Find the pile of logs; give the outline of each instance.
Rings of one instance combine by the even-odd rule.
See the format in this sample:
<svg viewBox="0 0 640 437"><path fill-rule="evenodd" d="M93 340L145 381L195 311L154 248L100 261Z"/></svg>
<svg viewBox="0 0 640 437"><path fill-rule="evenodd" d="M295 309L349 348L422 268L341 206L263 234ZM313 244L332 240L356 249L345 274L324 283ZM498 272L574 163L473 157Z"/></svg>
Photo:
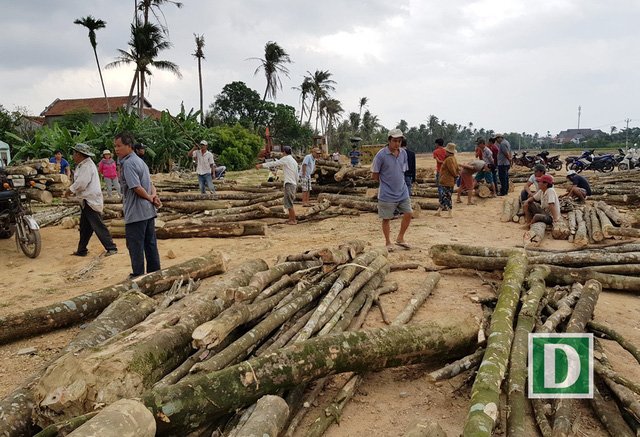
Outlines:
<svg viewBox="0 0 640 437"><path fill-rule="evenodd" d="M640 173L636 170L629 170L625 171L618 171L606 174L598 174L589 177L589 180L593 196L589 197L594 200L603 200L610 204L631 207L640 207L640 196L637 189L640 184Z"/></svg>
<svg viewBox="0 0 640 437"><path fill-rule="evenodd" d="M50 204L54 197L61 197L64 192L71 184L71 182L66 174L61 174L59 165L54 163L50 163L48 159L40 159L23 162L19 164L11 165L6 168L8 175L23 175L27 181L34 181L33 186L27 190L27 195L30 199L38 201L42 203Z"/></svg>
<svg viewBox="0 0 640 437"><path fill-rule="evenodd" d="M183 288L182 280L203 278L226 270L226 259L218 252L170 268L53 305L0 318L0 342L6 342L69 325L100 313L59 355L0 403L0 436L25 436L43 429L41 435L56 435L78 429L71 435L116 435L123 436L184 435L194 431L207 436L217 429L236 435L278 435L289 421L289 436L302 418L301 407L333 373L375 371L386 367L465 356L477 343L477 327L473 321L405 325L438 283L439 273L429 273L423 287L388 328L359 331L365 317L380 295L397 290L397 284L383 284L391 268L385 248L366 250L362 241L352 241L335 248L326 248L283 257L271 268L261 259L248 260L214 280ZM319 436L333 421L326 419L316 426ZM356 376L343 390L355 389L359 380ZM308 382L320 380L312 390L305 392ZM157 293L170 289L163 297Z"/></svg>
<svg viewBox="0 0 640 437"><path fill-rule="evenodd" d="M574 270L568 270L563 276L556 265L542 264L562 261L582 265L588 260L602 263L615 261L604 251L590 251L556 254L528 252L513 250L506 251L462 246L434 246L432 253L436 264L477 269L487 269L475 263L479 259L501 260L499 264L504 267L503 280L496 299L492 303L493 308L486 347L430 375L431 380L440 380L454 376L468 369L478 368L471 394L470 408L464 427L464 435L490 436L500 419L502 410L507 410L506 423L499 424L507 435L533 435L537 432L531 428L525 418L531 408L526 405L531 401L536 422L542 436L570 435L576 414L574 410L578 401L571 399L529 399L527 395L528 335L532 332L546 334L558 332L575 333L592 332L598 336L617 342L640 363L640 350L608 325L591 320L602 288L614 288L610 284L584 274L573 275ZM588 403L611 436L634 436L640 427L640 384L613 370L601 347L600 340L596 338L594 360L595 379L594 396ZM508 406L501 406L503 381L508 373L508 378L504 386ZM550 284L566 284L562 287L548 288ZM640 257L640 251L632 255L629 251L630 258Z"/></svg>

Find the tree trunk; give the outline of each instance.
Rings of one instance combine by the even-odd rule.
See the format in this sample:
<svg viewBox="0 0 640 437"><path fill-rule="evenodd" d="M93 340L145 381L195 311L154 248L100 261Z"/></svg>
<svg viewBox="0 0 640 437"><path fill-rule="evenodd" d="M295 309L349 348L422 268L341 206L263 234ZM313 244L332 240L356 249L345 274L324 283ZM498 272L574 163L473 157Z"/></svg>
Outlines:
<svg viewBox="0 0 640 437"><path fill-rule="evenodd" d="M522 284L524 280L528 265L526 256L521 252L510 256L505 270L503 282L500 287L498 301L491 319L490 334L482 363L474 383L471 394L471 407L464 428L464 436L491 436L498 415L500 399L500 387L506 371L513 338L513 321L520 297Z"/></svg>
<svg viewBox="0 0 640 437"><path fill-rule="evenodd" d="M363 178L370 179L371 175L371 170L367 167L363 167L359 168L343 166L340 170L335 173L334 177L335 181L340 182L346 179L356 179Z"/></svg>
<svg viewBox="0 0 640 437"><path fill-rule="evenodd" d="M531 224L530 228L528 232L525 236L525 240L528 240L528 243L525 243L525 247L530 246L538 247L543 240L545 236L546 228L546 224L542 222L537 222L532 224Z"/></svg>
<svg viewBox="0 0 640 437"><path fill-rule="evenodd" d="M392 323L393 326L397 326L405 324L412 318L415 313L430 295L437 285L441 277L437 272L432 272L427 274L426 279L422 282L421 287L416 296L412 297L409 303L395 319Z"/></svg>
<svg viewBox="0 0 640 437"><path fill-rule="evenodd" d="M154 417L144 404L137 401L126 399L122 399L117 401L103 409L94 417L71 433L68 437L154 437L156 433L156 425Z"/></svg>
<svg viewBox="0 0 640 437"><path fill-rule="evenodd" d="M183 263L142 276L133 280L126 280L115 285L91 292L54 304L0 317L0 344L26 337L43 333L74 324L94 316L99 313L124 292L136 284L145 295L152 295L169 289L175 280L188 278L197 279L208 277L226 271L226 259L221 252L213 251L206 255L191 259Z"/></svg>
<svg viewBox="0 0 640 437"><path fill-rule="evenodd" d="M356 209L361 211L372 212L377 212L377 203L363 200L354 200L346 198L342 196L336 195L331 195L323 193L318 196L318 201L327 200L333 205L350 208Z"/></svg>
<svg viewBox="0 0 640 437"><path fill-rule="evenodd" d="M34 437L51 437L66 436L98 414L98 412L92 412L84 415L75 417L71 419L56 423L47 427L33 436Z"/></svg>
<svg viewBox="0 0 640 437"><path fill-rule="evenodd" d="M439 369L428 374L429 381L436 382L452 378L469 369L479 366L482 361L485 352L485 348L479 348L476 352L461 359L453 362L440 369Z"/></svg>
<svg viewBox="0 0 640 437"><path fill-rule="evenodd" d="M190 344L192 330L204 321L212 319L231 303L216 297L225 289L245 285L256 271L266 270L267 266L263 260L250 260L218 279L208 287L201 286L196 293L192 293L126 332L99 345L76 353L67 353L48 369L36 386L36 399L39 405L35 423L46 425L93 410L97 404L109 404L119 399L139 397L142 393L187 358L191 351Z"/></svg>
<svg viewBox="0 0 640 437"><path fill-rule="evenodd" d="M590 208L589 210L590 214L590 218L592 234L594 241L599 242L603 240L604 236L600 222L595 208Z"/></svg>
<svg viewBox="0 0 640 437"><path fill-rule="evenodd" d="M277 199L262 203L258 203L245 206L237 207L232 207L227 209L215 210L208 210L204 211L204 214L209 217L225 216L230 215L240 214L262 209L263 208L270 208L270 207L282 205L282 199Z"/></svg>
<svg viewBox="0 0 640 437"><path fill-rule="evenodd" d="M571 234L570 228L568 226L565 220L561 218L560 220L553 222L552 231L552 237L557 240L566 240Z"/></svg>
<svg viewBox="0 0 640 437"><path fill-rule="evenodd" d="M49 210L36 213L33 217L41 228L53 223L54 223L63 218L80 212L80 207L78 206L69 207L65 206L60 207L53 210Z"/></svg>
<svg viewBox="0 0 640 437"><path fill-rule="evenodd" d="M592 280L588 280L585 284L580 298L566 327L566 333L584 333L587 323L592 317L602 286L599 282ZM573 399L560 399L557 404L554 420L553 430L554 436L568 436L571 431L572 417L571 417L574 404Z"/></svg>
<svg viewBox="0 0 640 437"><path fill-rule="evenodd" d="M53 196L51 192L34 188L30 188L26 190L26 194L29 199L37 201L41 203L47 204L51 204L53 200Z"/></svg>
<svg viewBox="0 0 640 437"><path fill-rule="evenodd" d="M571 293L570 293L559 301L557 305L557 310L552 313L545 321L546 322L536 329L536 333L552 333L556 331L557 326L573 313L573 308L581 296L583 287L580 283L577 282L572 285Z"/></svg>
<svg viewBox="0 0 640 437"><path fill-rule="evenodd" d="M206 210L228 209L231 205L229 202L213 200L202 200L200 201L170 201L162 204L164 207L176 210L181 212L188 213L193 213L202 212Z"/></svg>
<svg viewBox="0 0 640 437"><path fill-rule="evenodd" d="M640 229L630 228L617 228L607 224L607 225L603 226L603 232L605 237L619 236L624 237L636 238L640 238Z"/></svg>
<svg viewBox="0 0 640 437"><path fill-rule="evenodd" d="M241 428L236 431L238 435L244 437L278 437L285 426L289 415L289 407L283 398L277 396L267 395L262 397L256 402L256 406L246 422Z"/></svg>
<svg viewBox="0 0 640 437"><path fill-rule="evenodd" d="M640 348L636 346L625 338L622 334L619 333L609 326L603 323L598 322L591 320L587 325L591 331L595 331L598 333L603 334L608 338L615 341L622 347L628 351L636 360L640 365Z"/></svg>
<svg viewBox="0 0 640 437"><path fill-rule="evenodd" d="M575 210L576 216L576 220L577 224L576 231L574 238L574 244L581 247L588 245L589 241L587 233L586 222L585 224L583 213L581 210Z"/></svg>
<svg viewBox="0 0 640 437"><path fill-rule="evenodd" d="M623 385L619 384L608 378L604 377L603 379L612 392L620 402L624 408L630 412L636 421L640 422L640 400L635 393Z"/></svg>
<svg viewBox="0 0 640 437"><path fill-rule="evenodd" d="M267 224L263 222L230 222L226 223L204 223L200 225L194 224L168 224L163 227L156 230L157 239L193 238L195 237L206 238L218 238L237 237L251 235L266 235Z"/></svg>
<svg viewBox="0 0 640 437"><path fill-rule="evenodd" d="M574 268L554 266L549 265L550 273L547 279L549 283L560 285L570 285L576 282L585 282L590 279L596 280L602 284L603 288L618 290L629 291L636 294L640 293L640 278L636 277L602 273L593 270L589 268Z"/></svg>
<svg viewBox="0 0 640 437"><path fill-rule="evenodd" d="M617 208L613 207L602 201L598 201L595 205L598 209L602 210L608 217L611 221L613 223L619 226L621 225L623 221L621 216Z"/></svg>
<svg viewBox="0 0 640 437"><path fill-rule="evenodd" d="M436 358L458 356L466 352L475 342L475 324L472 319L462 322L458 320L446 325L424 324L401 327L392 327L366 331L352 331L341 334L315 338L216 372L197 375L165 389L152 390L143 395L143 401L156 417L159 433L185 432L203 423L239 407L253 403L263 395L309 382L327 375L349 371L374 371L382 368L410 364Z"/></svg>
<svg viewBox="0 0 640 437"><path fill-rule="evenodd" d="M597 386L594 386L593 391L593 398L589 401L594 411L611 436L620 437L635 437L635 435L623 419L617 405L613 399L606 399L600 392Z"/></svg>
<svg viewBox="0 0 640 437"><path fill-rule="evenodd" d="M546 292L545 279L548 274L548 268L537 266L531 270L527 279L529 290L523 298L523 303L518 318L514 336L509 367L508 390L507 390L509 405L507 420L508 436L523 436L532 434L532 429L525 429L525 416L528 401L525 392L528 370L527 365L529 344L527 339L535 326L540 302Z"/></svg>

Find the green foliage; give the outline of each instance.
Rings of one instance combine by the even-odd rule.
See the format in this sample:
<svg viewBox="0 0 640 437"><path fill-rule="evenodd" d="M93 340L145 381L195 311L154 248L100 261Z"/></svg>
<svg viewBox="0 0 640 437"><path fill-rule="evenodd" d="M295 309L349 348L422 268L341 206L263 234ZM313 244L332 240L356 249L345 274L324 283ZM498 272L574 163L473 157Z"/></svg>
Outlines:
<svg viewBox="0 0 640 437"><path fill-rule="evenodd" d="M263 146L263 140L257 135L237 123L235 126L218 126L208 130L206 139L208 140L213 153L218 154L218 164L226 165L229 170L243 170L248 169L254 165L256 156Z"/></svg>
<svg viewBox="0 0 640 437"><path fill-rule="evenodd" d="M18 111L11 112L7 110L0 104L0 140L10 144L12 138L10 134L16 134L16 128L19 123L19 119L21 115Z"/></svg>
<svg viewBox="0 0 640 437"><path fill-rule="evenodd" d="M60 127L73 131L81 130L86 123L90 122L92 117L91 113L88 109L84 108L66 113L59 122Z"/></svg>
<svg viewBox="0 0 640 437"><path fill-rule="evenodd" d="M308 125L301 125L297 119L294 108L288 105L280 104L275 105L269 102L265 102L265 116L268 117L268 123L270 127L270 133L276 143L291 146L294 150L305 151L312 142L313 132Z"/></svg>
<svg viewBox="0 0 640 437"><path fill-rule="evenodd" d="M248 87L244 82L236 81L224 86L221 93L216 97L214 102L210 106L210 112L206 115L205 125L210 126L221 124L232 125L238 123L247 128L252 128L254 120L262 106L262 102L258 93L254 90Z"/></svg>

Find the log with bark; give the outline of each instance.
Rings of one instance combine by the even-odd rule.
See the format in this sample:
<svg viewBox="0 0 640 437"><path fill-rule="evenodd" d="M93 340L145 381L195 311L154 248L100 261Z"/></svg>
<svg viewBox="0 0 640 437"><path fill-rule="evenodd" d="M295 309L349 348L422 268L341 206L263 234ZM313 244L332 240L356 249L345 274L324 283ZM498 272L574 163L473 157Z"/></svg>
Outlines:
<svg viewBox="0 0 640 437"><path fill-rule="evenodd" d="M568 239L571 234L571 231L566 221L562 218L553 222L552 229L552 237L557 240L564 240Z"/></svg>
<svg viewBox="0 0 640 437"><path fill-rule="evenodd" d="M590 217L591 236L595 242L599 242L603 240L604 236L599 218L595 208L590 208L588 209Z"/></svg>
<svg viewBox="0 0 640 437"><path fill-rule="evenodd" d="M156 417L159 433L181 432L195 428L201 423L254 402L265 394L274 393L279 390L296 386L330 374L351 371L374 371L382 368L427 361L431 359L459 356L469 350L475 342L476 330L472 320L449 321L445 324L418 324L407 327L392 327L366 331L354 331L312 339L219 371L197 375L165 389L152 389L143 396L143 401Z"/></svg>
<svg viewBox="0 0 640 437"><path fill-rule="evenodd" d="M289 407L286 401L279 396L265 395L257 401L255 407L244 423L232 434L241 437L278 437L286 424L289 413Z"/></svg>
<svg viewBox="0 0 640 437"><path fill-rule="evenodd" d="M230 202L215 200L204 200L200 201L172 201L163 203L164 207L185 213L193 213L202 212L206 210L226 209L232 206Z"/></svg>
<svg viewBox="0 0 640 437"><path fill-rule="evenodd" d="M623 222L622 216L616 208L602 201L595 202L595 207L599 209L605 213L612 223L618 226L620 226Z"/></svg>
<svg viewBox="0 0 640 437"><path fill-rule="evenodd" d="M586 224L582 210L575 210L576 216L576 222L577 224L576 231L573 242L576 246L582 247L588 245L589 241Z"/></svg>
<svg viewBox="0 0 640 437"><path fill-rule="evenodd" d="M53 201L53 195L50 191L42 190L35 188L30 188L25 191L28 198L45 204L51 204Z"/></svg>
<svg viewBox="0 0 640 437"><path fill-rule="evenodd" d="M483 360L474 382L471 394L471 406L464 427L464 435L491 435L498 417L500 401L500 387L506 371L513 338L513 322L520 296L522 284L525 278L528 265L527 259L524 253L517 253L509 257L504 274L504 278L499 291L498 301L492 316L490 329L491 334L488 340Z"/></svg>
<svg viewBox="0 0 640 437"><path fill-rule="evenodd" d="M478 367L482 361L485 352L485 348L481 348L472 354L451 363L442 368L428 374L428 378L433 382L441 381L443 380L452 378L469 369Z"/></svg>
<svg viewBox="0 0 640 437"><path fill-rule="evenodd" d="M372 212L377 212L377 203L362 199L355 200L338 195L332 195L323 193L318 196L318 200L322 201L325 200L329 201L333 205L350 208L356 209L361 211Z"/></svg>
<svg viewBox="0 0 640 437"><path fill-rule="evenodd" d="M358 179L363 178L370 179L371 175L370 169L365 167L354 167L344 166L334 174L335 181L340 182L346 179Z"/></svg>
<svg viewBox="0 0 640 437"><path fill-rule="evenodd" d="M97 436L106 437L154 437L156 434L156 424L153 416L149 410L143 404L138 401L126 399L122 399L104 408L94 417L68 435L71 437L93 437Z"/></svg>
<svg viewBox="0 0 640 437"><path fill-rule="evenodd" d="M590 401L591 406L599 419L611 436L618 437L634 437L636 436L623 419L616 403L612 398L606 398L601 394L598 386L594 386L593 391L593 397Z"/></svg>
<svg viewBox="0 0 640 437"><path fill-rule="evenodd" d="M602 228L603 234L606 237L611 237L615 236L635 238L640 238L640 229L630 228L615 227L611 225L607 224Z"/></svg>
<svg viewBox="0 0 640 437"><path fill-rule="evenodd" d="M126 280L117 284L92 292L86 293L61 302L0 317L0 344L26 337L48 332L62 327L68 326L94 316L103 310L123 293L136 286L146 295L153 295L169 289L175 280L192 278L197 279L208 277L226 271L227 260L221 252L212 251L207 254L161 270L137 278L133 280Z"/></svg>
<svg viewBox="0 0 640 437"><path fill-rule="evenodd" d="M33 217L41 228L47 226L60 220L65 217L76 214L80 212L80 206L62 206L51 210L48 209L40 212L36 213Z"/></svg>
<svg viewBox="0 0 640 437"><path fill-rule="evenodd" d="M188 223L184 224L180 223L175 224L171 222L162 227L157 229L156 234L158 239L191 238L197 237L202 238L221 238L236 237L252 235L266 235L267 228L267 224L263 222L251 221L245 222L203 223L201 225Z"/></svg>
<svg viewBox="0 0 640 437"><path fill-rule="evenodd" d="M546 230L546 224L542 222L531 223L529 230L524 237L525 243L525 247L531 246L536 247L540 245L543 240L545 236Z"/></svg>

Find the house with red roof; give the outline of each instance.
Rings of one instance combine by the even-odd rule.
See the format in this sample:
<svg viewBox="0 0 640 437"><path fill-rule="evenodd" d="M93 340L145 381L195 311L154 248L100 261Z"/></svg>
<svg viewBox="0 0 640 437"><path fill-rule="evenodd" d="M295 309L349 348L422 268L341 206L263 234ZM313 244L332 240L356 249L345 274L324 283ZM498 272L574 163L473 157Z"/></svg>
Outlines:
<svg viewBox="0 0 640 437"><path fill-rule="evenodd" d="M45 109L41 114L45 121L45 124L50 126L57 121L61 120L65 115L81 112L89 112L92 116L91 121L96 124L102 123L108 120L110 114L115 114L121 108L126 108L129 101L129 96L119 96L115 97L108 97L108 105L105 97L74 99L56 99L49 105ZM144 97L143 104L143 113L145 117L150 117L158 120L163 112L152 107L151 103ZM130 101L129 111L136 111L138 103L138 96L133 96Z"/></svg>

